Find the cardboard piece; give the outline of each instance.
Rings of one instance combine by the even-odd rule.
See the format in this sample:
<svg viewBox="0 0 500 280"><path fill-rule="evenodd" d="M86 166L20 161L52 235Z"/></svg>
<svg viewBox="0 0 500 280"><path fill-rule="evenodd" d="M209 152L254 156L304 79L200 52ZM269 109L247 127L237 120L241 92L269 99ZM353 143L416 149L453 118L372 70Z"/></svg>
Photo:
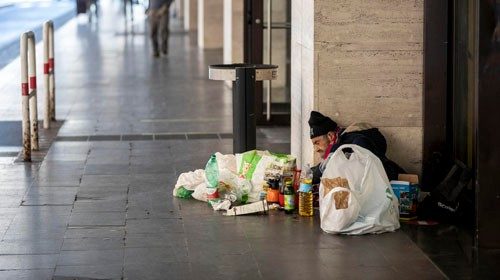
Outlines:
<svg viewBox="0 0 500 280"><path fill-rule="evenodd" d="M263 212L267 213L269 209L266 199L261 201L258 201L253 203L247 204L246 205L236 206L226 211L225 215L228 216L233 216L249 214Z"/></svg>

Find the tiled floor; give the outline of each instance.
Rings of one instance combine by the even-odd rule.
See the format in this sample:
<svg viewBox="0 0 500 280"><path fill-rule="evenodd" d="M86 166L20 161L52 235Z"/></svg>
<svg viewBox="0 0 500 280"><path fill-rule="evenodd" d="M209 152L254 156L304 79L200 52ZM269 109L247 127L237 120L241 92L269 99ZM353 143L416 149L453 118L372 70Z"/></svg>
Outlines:
<svg viewBox="0 0 500 280"><path fill-rule="evenodd" d="M386 234L354 237L328 235L321 232L318 218L301 218L276 211L266 215L238 217L224 217L214 212L204 203L173 198L172 189L179 173L203 167L212 152L232 153L232 139L219 136L231 133L231 93L221 82L207 81L207 65L222 61L221 51L199 51L188 35L176 30L172 34L169 58L152 59L142 20L126 24L119 15L119 4L102 1L104 14L98 23L89 25L86 20L73 20L57 31L57 116L65 122L43 162L29 164L17 163L4 159L0 163L0 279L71 279L75 277L105 279L441 279L446 278L410 239L401 231ZM18 120L16 65L10 65L0 71L2 91L9 93L0 109L0 120ZM276 151L289 151L289 139L281 139L276 135L287 135L287 128L259 129L259 146ZM189 135L183 138L123 138L123 135ZM188 137L192 134L205 134L205 137ZM100 138L88 138L95 135L107 135ZM220 137L206 137L216 134Z"/></svg>

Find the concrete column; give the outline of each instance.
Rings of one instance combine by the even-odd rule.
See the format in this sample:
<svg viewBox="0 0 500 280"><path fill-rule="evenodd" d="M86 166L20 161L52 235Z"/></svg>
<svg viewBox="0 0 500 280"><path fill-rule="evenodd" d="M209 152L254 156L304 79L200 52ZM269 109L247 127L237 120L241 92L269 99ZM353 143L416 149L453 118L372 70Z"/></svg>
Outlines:
<svg viewBox="0 0 500 280"><path fill-rule="evenodd" d="M184 18L184 4L185 0L175 0L176 9L176 13L180 21L181 19L181 22Z"/></svg>
<svg viewBox="0 0 500 280"><path fill-rule="evenodd" d="M292 0L292 29L291 62L291 153L297 156L297 162L299 166L313 162L313 147L309 137L309 127L307 122L310 112L318 107L315 101L314 82L315 76L314 65L314 7L312 1L304 0Z"/></svg>
<svg viewBox="0 0 500 280"><path fill-rule="evenodd" d="M296 154L304 164L313 161L312 146L309 139L309 128L307 121L311 110L317 110L329 116L342 126L347 126L354 122L366 122L380 128L388 143L388 156L410 172L420 173L422 157L422 91L423 77L422 73L423 49L423 1L404 0L400 1L375 0L371 1L353 0L292 0L292 122L291 133L292 153Z"/></svg>
<svg viewBox="0 0 500 280"><path fill-rule="evenodd" d="M183 23L185 32L186 31L193 31L197 30L197 6L198 8L197 0L181 0L183 1L184 21Z"/></svg>
<svg viewBox="0 0 500 280"><path fill-rule="evenodd" d="M244 38L243 13L244 8L242 0L224 0L223 5L224 12L223 21L223 53L224 63L243 63L243 42Z"/></svg>
<svg viewBox="0 0 500 280"><path fill-rule="evenodd" d="M215 49L223 47L223 0L198 0L198 47L205 49Z"/></svg>

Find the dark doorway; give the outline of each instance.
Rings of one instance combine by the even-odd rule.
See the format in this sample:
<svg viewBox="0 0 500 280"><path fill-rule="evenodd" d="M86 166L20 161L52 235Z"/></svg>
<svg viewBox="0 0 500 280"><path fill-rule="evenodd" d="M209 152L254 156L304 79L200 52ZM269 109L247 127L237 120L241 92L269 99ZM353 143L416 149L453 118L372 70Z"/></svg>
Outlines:
<svg viewBox="0 0 500 280"><path fill-rule="evenodd" d="M451 267L452 262L447 264L449 271L460 271L459 267L464 267L470 273L460 275L481 278L499 274L499 268L491 264L498 260L500 245L500 185L500 144L500 133L498 129L500 96L500 0L438 0L425 2L424 65L424 130L423 178L422 185L430 191L442 180L450 166L455 160L459 160L474 170L474 178L469 187L476 206L471 211L476 218L476 222L471 228L451 227L457 248L464 253L467 262ZM445 242L437 243L433 237L433 248L438 247ZM439 230L430 231L439 237ZM439 260L430 257L442 268Z"/></svg>

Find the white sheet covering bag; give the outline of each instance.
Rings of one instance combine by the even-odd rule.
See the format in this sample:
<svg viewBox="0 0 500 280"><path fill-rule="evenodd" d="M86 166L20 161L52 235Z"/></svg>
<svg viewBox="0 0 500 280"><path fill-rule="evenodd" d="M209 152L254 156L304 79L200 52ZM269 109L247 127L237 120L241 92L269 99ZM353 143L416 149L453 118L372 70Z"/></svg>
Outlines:
<svg viewBox="0 0 500 280"><path fill-rule="evenodd" d="M372 153L368 150L356 145L342 145L328 159L322 178L319 191L320 217L322 230L328 233L357 235L371 233L379 233L393 231L400 227L399 220L398 201L393 192L381 161ZM347 148L351 148L353 152L348 156L342 151Z"/></svg>

